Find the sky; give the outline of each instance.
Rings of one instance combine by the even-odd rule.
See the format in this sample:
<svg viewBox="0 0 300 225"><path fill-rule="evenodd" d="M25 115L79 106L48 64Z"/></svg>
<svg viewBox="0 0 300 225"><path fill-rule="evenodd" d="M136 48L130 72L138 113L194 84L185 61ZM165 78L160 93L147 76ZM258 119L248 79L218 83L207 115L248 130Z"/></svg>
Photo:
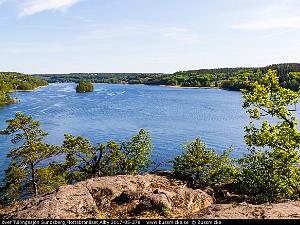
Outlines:
<svg viewBox="0 0 300 225"><path fill-rule="evenodd" d="M206 68L260 66L265 66L270 64L290 62L300 62L300 0L295 0L0 0L0 71L16 71L26 73L56 73L89 72L157 72L169 73L185 70Z"/></svg>

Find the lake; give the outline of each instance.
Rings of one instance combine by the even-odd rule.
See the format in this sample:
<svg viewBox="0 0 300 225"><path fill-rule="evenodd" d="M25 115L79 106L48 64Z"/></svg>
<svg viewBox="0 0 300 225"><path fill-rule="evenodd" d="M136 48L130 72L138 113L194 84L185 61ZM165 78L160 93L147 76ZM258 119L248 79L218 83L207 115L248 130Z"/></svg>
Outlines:
<svg viewBox="0 0 300 225"><path fill-rule="evenodd" d="M65 83L61 84L52 84L32 92L19 92L12 94L20 99L22 103L0 107L0 130L5 128L7 119L13 118L16 112L21 112L33 116L35 120L39 120L43 129L50 133L46 140L50 144L62 144L65 133L84 136L90 139L93 144L104 143L111 139L118 141L125 140L138 133L141 128L145 128L150 134L155 150L152 157L156 162L169 161L182 152L182 144L193 140L199 136L210 147L214 148L219 152L234 146L233 156L238 157L247 150L243 140L244 128L249 122L248 116L242 106L242 93L217 89L182 89L158 86L110 84L94 84L95 92L81 94L75 92L75 83ZM9 136L0 136L0 176L2 177L8 162L6 155L12 146ZM170 165L166 164L160 169L170 169Z"/></svg>

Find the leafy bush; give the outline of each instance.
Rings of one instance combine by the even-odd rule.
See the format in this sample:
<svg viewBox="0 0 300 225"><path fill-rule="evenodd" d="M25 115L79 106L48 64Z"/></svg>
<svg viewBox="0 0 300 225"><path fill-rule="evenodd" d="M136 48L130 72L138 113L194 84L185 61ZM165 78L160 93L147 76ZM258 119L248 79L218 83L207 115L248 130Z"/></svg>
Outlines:
<svg viewBox="0 0 300 225"><path fill-rule="evenodd" d="M191 185L196 188L207 186L212 186L221 187L225 185L233 182L236 171L236 167L234 163L234 160L229 158L232 149L225 151L220 155L213 149L208 148L200 139L196 139L191 143L184 145L184 150L185 152L181 155L176 157L174 161L174 171L176 175L186 180L188 180Z"/></svg>
<svg viewBox="0 0 300 225"><path fill-rule="evenodd" d="M151 143L149 134L142 128L137 135L132 137L129 141L118 144L112 140L105 145L101 144L98 146L92 146L89 140L79 136L77 137L70 135L65 135L65 139L62 148L62 152L65 156L65 162L50 165L59 173L63 173L68 183L72 183L94 177L118 175L122 174L125 175L130 175L139 174L147 171L150 161L150 155L153 149Z"/></svg>
<svg viewBox="0 0 300 225"><path fill-rule="evenodd" d="M120 161L120 169L121 174L129 174L133 175L138 174L145 172L148 168L151 162L150 157L153 150L153 147L151 143L150 136L144 129L141 129L137 135L132 137L131 140L122 143L120 147L121 154Z"/></svg>
<svg viewBox="0 0 300 225"><path fill-rule="evenodd" d="M297 169L291 161L295 161L286 152L282 152L282 156L276 156L275 151L266 151L264 152L260 150L256 151L251 149L251 153L240 159L240 164L242 169L239 178L239 184L240 192L250 196L252 201L255 203L274 202L283 199L297 199L300 195L300 182L299 169Z"/></svg>

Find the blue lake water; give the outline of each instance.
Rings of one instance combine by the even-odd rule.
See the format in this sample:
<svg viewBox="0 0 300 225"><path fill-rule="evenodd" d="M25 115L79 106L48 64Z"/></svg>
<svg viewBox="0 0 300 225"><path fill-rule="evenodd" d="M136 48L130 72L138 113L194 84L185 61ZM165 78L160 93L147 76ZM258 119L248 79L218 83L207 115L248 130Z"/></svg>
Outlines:
<svg viewBox="0 0 300 225"><path fill-rule="evenodd" d="M52 84L32 92L20 92L12 94L20 99L22 103L0 107L0 130L5 128L7 119L13 118L16 112L21 112L33 116L35 120L39 120L43 129L50 134L45 140L52 144L61 144L65 133L70 133L74 135L79 135L89 138L93 144L104 143L111 139L118 141L125 140L138 133L141 128L145 128L150 133L155 150L152 157L156 162L169 161L182 152L182 144L200 137L206 142L209 147L215 148L219 152L232 146L234 147L233 156L238 157L247 150L243 140L244 128L249 122L248 116L242 106L243 99L241 93L216 89L177 89L168 87L137 85L95 84L95 92L82 94L75 93L75 83L66 84ZM9 136L0 136L0 179L8 163L6 155L12 146ZM169 169L171 165L164 165L161 169Z"/></svg>

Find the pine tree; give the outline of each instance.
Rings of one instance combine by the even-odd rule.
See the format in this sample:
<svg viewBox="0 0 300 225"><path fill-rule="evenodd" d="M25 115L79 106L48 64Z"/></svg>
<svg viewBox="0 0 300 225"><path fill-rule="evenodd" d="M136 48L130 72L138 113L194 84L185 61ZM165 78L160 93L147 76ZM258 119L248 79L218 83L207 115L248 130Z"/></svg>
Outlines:
<svg viewBox="0 0 300 225"><path fill-rule="evenodd" d="M6 173L1 191L2 195L1 200L4 205L7 205L15 202L25 197L36 196L50 191L57 186L61 185L65 181L56 174L52 174L50 167L42 167L47 159L48 159L59 153L59 149L57 147L44 143L43 142L43 138L48 135L48 134L41 129L39 121L34 121L31 116L27 116L17 112L15 118L7 121L8 125L6 129L0 132L3 135L13 135L11 142L14 144L19 144L19 146L12 149L8 155L10 162L8 169L5 171Z"/></svg>

